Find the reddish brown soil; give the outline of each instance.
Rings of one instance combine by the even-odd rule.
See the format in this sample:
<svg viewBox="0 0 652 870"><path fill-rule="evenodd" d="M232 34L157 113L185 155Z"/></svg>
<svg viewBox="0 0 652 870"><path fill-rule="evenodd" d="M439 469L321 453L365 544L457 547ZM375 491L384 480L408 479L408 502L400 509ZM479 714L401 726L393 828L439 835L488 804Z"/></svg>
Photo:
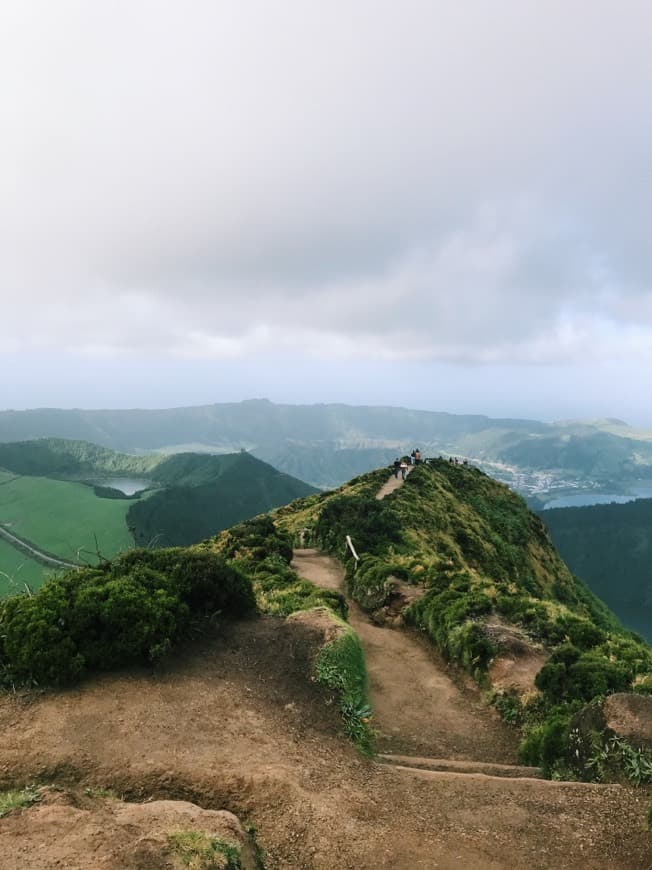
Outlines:
<svg viewBox="0 0 652 870"><path fill-rule="evenodd" d="M173 867L155 851L148 858L145 840L159 841L167 825L177 828L180 822L158 815L122 826L130 811L112 809L100 798L82 803L86 786L110 788L127 801L182 800L209 810L228 810L256 826L268 868L331 870L338 868L529 868L649 868L651 838L642 828L649 794L617 786L601 787L491 778L476 774L443 773L422 777L362 758L343 737L332 699L309 679L306 666L315 645L314 633L302 623L268 618L227 626L219 638L196 644L178 653L168 668L157 673L133 672L96 679L70 691L0 697L0 789L41 780L65 789L63 804L77 804L85 813L57 811L57 818L34 807L0 818L0 869L5 870L116 867ZM112 863L109 856L134 854L133 864ZM209 822L198 814L187 826L205 827ZM401 682L410 685L410 665L401 669Z"/></svg>
<svg viewBox="0 0 652 870"><path fill-rule="evenodd" d="M507 763L516 761L517 733L501 722L496 712L483 702L476 687L454 670L450 670L430 644L416 633L375 626L353 602L349 602L349 622L359 635L364 649L370 684L370 698L374 713L374 725L379 732L378 749L382 752L425 754L438 758L469 759ZM315 550L295 550L293 565L302 576L325 588L341 589L344 578L342 567L336 560Z"/></svg>

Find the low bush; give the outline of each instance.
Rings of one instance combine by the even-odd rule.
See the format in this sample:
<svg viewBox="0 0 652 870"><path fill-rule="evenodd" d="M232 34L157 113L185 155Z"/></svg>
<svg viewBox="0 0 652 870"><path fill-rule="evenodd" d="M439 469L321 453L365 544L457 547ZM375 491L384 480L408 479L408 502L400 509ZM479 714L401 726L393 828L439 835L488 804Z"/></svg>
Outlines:
<svg viewBox="0 0 652 870"><path fill-rule="evenodd" d="M221 558L211 553L174 549L157 551L135 550L97 567L68 572L48 582L34 596L18 595L0 602L0 665L5 683L64 684L74 682L87 672L158 660L182 637L188 633L195 621L217 613L235 617L255 609L255 599L249 582Z"/></svg>
<svg viewBox="0 0 652 870"><path fill-rule="evenodd" d="M293 552L290 535L279 530L269 516L263 516L246 521L224 532L208 545L211 551L216 551L239 577L245 578L253 592L258 610L271 615L287 616L294 612L324 605L342 617L346 617L348 608L344 596L338 592L319 588L312 583L299 577L290 565Z"/></svg>
<svg viewBox="0 0 652 870"><path fill-rule="evenodd" d="M542 767L544 775L550 776L556 772L566 772L569 766L568 762L570 725L573 713L572 708L559 707L551 713L545 721L527 728L519 749L519 761L523 764Z"/></svg>
<svg viewBox="0 0 652 870"><path fill-rule="evenodd" d="M372 496L356 495L347 496L343 495L334 497L327 501L321 511L314 529L315 538L323 549L341 554L345 545L346 536L350 535L358 552L374 554L385 549L388 544L400 543L402 539L400 518L388 503L376 499Z"/></svg>
<svg viewBox="0 0 652 870"><path fill-rule="evenodd" d="M535 685L550 701L578 699L588 701L597 696L630 690L633 674L624 662L612 662L603 655L590 652L583 652L569 642L557 648L535 678Z"/></svg>
<svg viewBox="0 0 652 870"><path fill-rule="evenodd" d="M475 620L480 616L490 613L492 608L491 599L481 590L472 588L469 579L462 573L458 573L444 589L432 588L408 607L404 612L405 621L422 629L447 657L460 664L482 682L482 676L497 650L494 644L485 632L481 623Z"/></svg>
<svg viewBox="0 0 652 870"><path fill-rule="evenodd" d="M347 734L365 754L373 754L373 732L370 726L371 710L368 699L367 688L368 681L364 655L358 636L346 623L338 620L343 632L331 642L322 647L315 660L315 675L319 683L337 692L340 710Z"/></svg>

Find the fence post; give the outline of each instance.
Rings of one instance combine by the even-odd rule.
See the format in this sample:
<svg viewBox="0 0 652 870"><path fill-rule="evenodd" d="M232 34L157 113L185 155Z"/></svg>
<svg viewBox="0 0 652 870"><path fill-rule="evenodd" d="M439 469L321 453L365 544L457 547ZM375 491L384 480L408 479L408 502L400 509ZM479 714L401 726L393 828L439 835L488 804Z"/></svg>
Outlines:
<svg viewBox="0 0 652 870"><path fill-rule="evenodd" d="M346 534L346 542L355 560L355 564L356 570L359 559L353 544L350 536Z"/></svg>

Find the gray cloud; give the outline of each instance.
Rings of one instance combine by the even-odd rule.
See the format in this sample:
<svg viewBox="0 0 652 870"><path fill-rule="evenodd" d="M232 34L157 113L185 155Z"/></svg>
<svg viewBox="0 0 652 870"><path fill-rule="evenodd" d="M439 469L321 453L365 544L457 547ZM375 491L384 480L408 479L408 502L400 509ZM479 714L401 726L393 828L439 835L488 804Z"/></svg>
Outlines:
<svg viewBox="0 0 652 870"><path fill-rule="evenodd" d="M280 350L327 356L530 364L601 357L652 362L652 263L647 235L652 216L648 168L652 121L646 103L652 82L648 2L498 0L488 3L358 0L324 3L282 2L16 2L4 10L0 36L0 90L5 132L0 143L0 290L3 316L15 326L5 349L63 347L102 352L143 349L183 356L231 357Z"/></svg>

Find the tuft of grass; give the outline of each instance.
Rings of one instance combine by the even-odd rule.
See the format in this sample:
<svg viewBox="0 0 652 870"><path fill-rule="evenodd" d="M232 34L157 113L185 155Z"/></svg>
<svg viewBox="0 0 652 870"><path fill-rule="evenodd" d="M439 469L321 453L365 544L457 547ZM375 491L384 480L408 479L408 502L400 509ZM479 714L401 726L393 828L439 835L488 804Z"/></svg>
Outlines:
<svg viewBox="0 0 652 870"><path fill-rule="evenodd" d="M168 840L177 854L179 854L185 865L193 870L242 870L240 846L199 831L181 831L168 834Z"/></svg>
<svg viewBox="0 0 652 870"><path fill-rule="evenodd" d="M374 733L370 725L372 711L368 700L367 685L368 681L364 655L358 636L350 626L341 620L333 617L343 630L339 636L324 646L318 654L315 663L315 675L318 683L338 692L340 712L344 723L345 731L350 738L365 755L374 754Z"/></svg>
<svg viewBox="0 0 652 870"><path fill-rule="evenodd" d="M13 790L0 792L0 819L14 810L31 806L40 800L41 794L40 789L33 786L29 786L21 790Z"/></svg>

